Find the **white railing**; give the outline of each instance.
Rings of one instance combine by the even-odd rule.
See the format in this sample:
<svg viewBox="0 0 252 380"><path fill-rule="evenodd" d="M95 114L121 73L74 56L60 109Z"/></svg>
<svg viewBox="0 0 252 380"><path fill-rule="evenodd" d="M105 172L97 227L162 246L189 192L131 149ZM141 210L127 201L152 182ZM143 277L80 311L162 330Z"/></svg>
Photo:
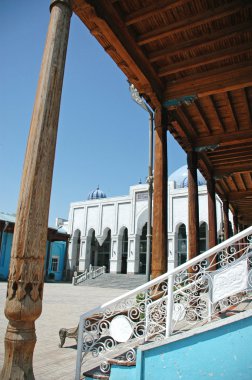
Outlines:
<svg viewBox="0 0 252 380"><path fill-rule="evenodd" d="M80 379L81 371L86 370L89 364L93 361L95 365L99 365L102 372L110 371L107 359L124 352L126 360L134 360L134 347L145 341L159 340L195 327L210 321L215 318L226 309L249 297L252 286L252 226L180 266L145 284L80 316L79 324L76 371L76 380Z"/></svg>
<svg viewBox="0 0 252 380"><path fill-rule="evenodd" d="M85 270L84 272L79 275L73 277L72 279L72 283L73 285L77 285L89 279L94 279L99 276L105 273L106 271L106 267L104 266L100 267L96 267L90 266L89 269L89 271Z"/></svg>

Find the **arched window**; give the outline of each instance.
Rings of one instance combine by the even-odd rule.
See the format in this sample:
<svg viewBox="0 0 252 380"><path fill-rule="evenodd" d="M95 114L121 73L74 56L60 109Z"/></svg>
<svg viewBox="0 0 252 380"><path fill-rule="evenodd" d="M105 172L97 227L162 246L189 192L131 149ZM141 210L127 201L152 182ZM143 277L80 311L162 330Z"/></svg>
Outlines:
<svg viewBox="0 0 252 380"><path fill-rule="evenodd" d="M73 260L73 264L74 268L73 269L78 271L80 255L80 245L81 231L78 229L74 231L73 238L73 254L72 256Z"/></svg>
<svg viewBox="0 0 252 380"><path fill-rule="evenodd" d="M111 241L111 232L109 229L107 232L107 236L102 245L100 246L97 239L96 240L95 231L92 232L91 247L91 249L90 264L95 267L100 266L98 267L104 266L106 267L106 271L109 272L110 270L110 261Z"/></svg>
<svg viewBox="0 0 252 380"><path fill-rule="evenodd" d="M180 265L186 262L187 258L187 241L186 228L185 224L181 224L178 230L178 265Z"/></svg>
<svg viewBox="0 0 252 380"><path fill-rule="evenodd" d="M92 232L91 247L91 251L90 264L93 266L95 266L95 261L97 261L97 255L98 243L95 236L95 231Z"/></svg>
<svg viewBox="0 0 252 380"><path fill-rule="evenodd" d="M206 251L207 249L207 241L206 237L207 233L207 224L204 222L200 224L199 231L199 248L200 254Z"/></svg>
<svg viewBox="0 0 252 380"><path fill-rule="evenodd" d="M140 251L139 260L139 273L144 274L146 273L146 261L147 243L147 222L143 227L141 236L140 237Z"/></svg>
<svg viewBox="0 0 252 380"><path fill-rule="evenodd" d="M98 245L98 257L97 266L106 266L106 271L109 272L110 272L110 260L111 242L111 230L108 230L106 239L104 241L102 245Z"/></svg>
<svg viewBox="0 0 252 380"><path fill-rule="evenodd" d="M127 228L125 228L123 233L122 242L122 260L121 273L127 274L127 268L128 244L128 232Z"/></svg>

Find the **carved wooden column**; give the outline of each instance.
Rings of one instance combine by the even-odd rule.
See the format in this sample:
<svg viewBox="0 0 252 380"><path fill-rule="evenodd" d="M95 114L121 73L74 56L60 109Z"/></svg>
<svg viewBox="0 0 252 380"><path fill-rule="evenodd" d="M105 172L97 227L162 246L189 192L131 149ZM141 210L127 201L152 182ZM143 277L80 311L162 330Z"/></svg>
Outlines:
<svg viewBox="0 0 252 380"><path fill-rule="evenodd" d="M217 245L217 228L216 207L216 200L215 185L215 181L213 177L211 177L207 180L208 200L208 213L209 233L209 248L211 248Z"/></svg>
<svg viewBox="0 0 252 380"><path fill-rule="evenodd" d="M41 315L44 277L44 259L46 251L46 247L48 216L58 123L62 86L71 15L70 0L58 0L51 2L51 14L36 96L32 118L23 171L11 258L5 313L9 321L5 338L5 353L4 366L0 376L2 380L16 379L34 379L32 362L34 348L36 340L35 327L35 320Z"/></svg>
<svg viewBox="0 0 252 380"><path fill-rule="evenodd" d="M228 239L229 237L229 202L226 200L224 200L223 203L223 211L224 233L224 240Z"/></svg>
<svg viewBox="0 0 252 380"><path fill-rule="evenodd" d="M167 271L167 178L167 117L166 110L161 107L155 111L155 151L154 174L154 189L153 212L153 226L152 249L152 278L157 277Z"/></svg>
<svg viewBox="0 0 252 380"><path fill-rule="evenodd" d="M198 193L197 170L197 153L193 151L187 153L188 173L188 217L189 221L188 238L188 258L189 260L193 258L199 254L199 216Z"/></svg>

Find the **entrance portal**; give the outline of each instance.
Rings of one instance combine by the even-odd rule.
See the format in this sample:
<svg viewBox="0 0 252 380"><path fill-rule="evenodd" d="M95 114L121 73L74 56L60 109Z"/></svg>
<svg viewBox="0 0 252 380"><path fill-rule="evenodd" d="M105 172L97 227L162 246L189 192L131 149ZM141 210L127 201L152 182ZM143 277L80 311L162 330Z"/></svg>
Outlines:
<svg viewBox="0 0 252 380"><path fill-rule="evenodd" d="M127 274L127 268L128 250L128 232L127 228L125 228L123 233L122 244L122 256L121 273Z"/></svg>

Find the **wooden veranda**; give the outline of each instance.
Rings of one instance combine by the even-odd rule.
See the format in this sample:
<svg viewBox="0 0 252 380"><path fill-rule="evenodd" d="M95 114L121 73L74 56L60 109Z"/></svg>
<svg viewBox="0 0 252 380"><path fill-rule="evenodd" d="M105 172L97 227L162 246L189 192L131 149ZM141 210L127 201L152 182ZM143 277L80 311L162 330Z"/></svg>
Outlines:
<svg viewBox="0 0 252 380"><path fill-rule="evenodd" d="M166 257L162 257L161 251L166 256L166 187L167 180L166 157L166 129L172 134L188 155L189 183L189 196L191 207L189 211L189 258L198 253L198 214L196 179L196 167L198 167L207 180L209 195L209 243L211 247L217 243L214 199L216 191L223 201L225 238L228 236L228 208L233 212L235 230L252 222L252 103L252 2L244 0L237 1L221 0L161 0L151 1L129 0L93 1L73 0L73 10L144 98L156 113L156 132L154 192L153 253L152 267L154 276L165 271Z"/></svg>
<svg viewBox="0 0 252 380"><path fill-rule="evenodd" d="M197 166L207 179L209 206L209 247L216 244L216 222L215 191L223 199L225 237L228 237L228 209L233 210L235 230L252 223L252 72L252 0L52 0L50 21L32 120L24 168L12 254L6 306L6 315L9 320L5 343L6 357L1 379L16 378L33 378L32 357L35 341L34 323L42 311L43 266L52 175L62 84L70 21L72 10L78 16L155 112L154 214L152 252L152 272L155 277L167 269L167 130L172 134L188 155L189 205L189 258L198 253L198 227Z"/></svg>

